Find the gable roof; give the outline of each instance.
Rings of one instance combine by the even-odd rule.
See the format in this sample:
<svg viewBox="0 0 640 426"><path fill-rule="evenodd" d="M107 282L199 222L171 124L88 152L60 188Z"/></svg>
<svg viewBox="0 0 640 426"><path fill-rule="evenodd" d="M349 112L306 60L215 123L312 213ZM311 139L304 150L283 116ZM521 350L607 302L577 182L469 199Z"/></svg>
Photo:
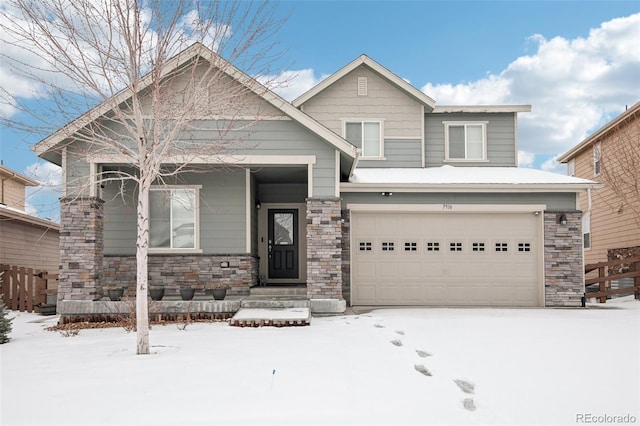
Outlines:
<svg viewBox="0 0 640 426"><path fill-rule="evenodd" d="M15 180L21 183L25 186L35 186L39 185L39 182L26 176L16 172L11 169L0 164L0 176L5 177L9 179Z"/></svg>
<svg viewBox="0 0 640 426"><path fill-rule="evenodd" d="M324 90L361 65L365 65L380 75L395 86L420 103L431 108L435 108L435 101L431 98L386 68L367 56L363 54L339 70L322 81L292 102L293 106L298 107Z"/></svg>
<svg viewBox="0 0 640 426"><path fill-rule="evenodd" d="M633 115L640 112L640 102L638 102L617 117L612 120L604 126L569 150L558 158L558 161L562 163L566 163L603 136L608 132Z"/></svg>
<svg viewBox="0 0 640 426"><path fill-rule="evenodd" d="M354 160L357 156L357 148L298 109L253 78L226 61L210 49L200 43L195 43L189 47L168 60L161 73L161 78L197 57L200 57L210 62L225 61L225 72L228 76L246 87L276 108ZM113 104L117 105L127 100L131 95L131 90L126 87L111 98L104 101L35 145L32 149L39 156L60 165L60 154L51 151L60 143L91 122L99 118L111 110ZM152 82L153 74L149 73L140 79L140 91L146 89Z"/></svg>

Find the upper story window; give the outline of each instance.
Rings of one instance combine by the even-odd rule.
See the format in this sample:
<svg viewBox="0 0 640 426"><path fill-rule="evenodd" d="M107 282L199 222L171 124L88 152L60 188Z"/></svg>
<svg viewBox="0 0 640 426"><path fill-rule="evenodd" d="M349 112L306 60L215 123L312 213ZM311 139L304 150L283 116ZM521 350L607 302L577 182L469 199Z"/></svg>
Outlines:
<svg viewBox="0 0 640 426"><path fill-rule="evenodd" d="M486 126L487 122L443 122L445 129L445 160L458 161L486 161Z"/></svg>
<svg viewBox="0 0 640 426"><path fill-rule="evenodd" d="M154 249L199 249L197 236L198 224L198 188L192 187L166 188L160 189L151 189L149 196L149 205L150 229L149 248Z"/></svg>
<svg viewBox="0 0 640 426"><path fill-rule="evenodd" d="M593 160L594 176L596 176L600 175L601 171L602 149L601 143L598 143L594 145L593 150Z"/></svg>
<svg viewBox="0 0 640 426"><path fill-rule="evenodd" d="M570 176L574 177L575 175L575 159L571 159L567 164L567 172L568 176Z"/></svg>
<svg viewBox="0 0 640 426"><path fill-rule="evenodd" d="M344 125L344 132L346 140L362 149L362 157L375 158L383 158L382 135L382 122L379 120L364 120L360 121L354 120L347 120Z"/></svg>

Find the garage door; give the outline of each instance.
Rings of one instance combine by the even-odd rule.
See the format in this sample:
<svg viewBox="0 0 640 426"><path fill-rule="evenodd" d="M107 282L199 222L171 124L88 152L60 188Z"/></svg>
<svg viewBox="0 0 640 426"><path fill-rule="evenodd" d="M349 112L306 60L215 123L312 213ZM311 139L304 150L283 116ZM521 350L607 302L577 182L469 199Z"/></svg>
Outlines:
<svg viewBox="0 0 640 426"><path fill-rule="evenodd" d="M352 252L352 305L420 305L443 306L539 306L541 298L540 272L539 219L531 213L398 213L352 212L351 236Z"/></svg>

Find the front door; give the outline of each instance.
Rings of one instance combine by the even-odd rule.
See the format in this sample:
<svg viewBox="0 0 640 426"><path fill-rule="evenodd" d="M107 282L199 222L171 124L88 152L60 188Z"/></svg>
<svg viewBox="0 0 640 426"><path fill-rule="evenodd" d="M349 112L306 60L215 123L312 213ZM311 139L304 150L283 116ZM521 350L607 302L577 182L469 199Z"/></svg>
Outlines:
<svg viewBox="0 0 640 426"><path fill-rule="evenodd" d="M269 279L295 279L299 277L298 266L298 209L268 209L268 256L269 260L268 273Z"/></svg>

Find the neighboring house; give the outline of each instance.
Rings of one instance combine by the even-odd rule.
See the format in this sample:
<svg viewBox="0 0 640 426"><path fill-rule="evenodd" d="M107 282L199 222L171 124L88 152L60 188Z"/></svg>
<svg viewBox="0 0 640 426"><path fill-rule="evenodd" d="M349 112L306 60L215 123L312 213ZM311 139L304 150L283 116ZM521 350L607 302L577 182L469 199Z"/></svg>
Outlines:
<svg viewBox="0 0 640 426"><path fill-rule="evenodd" d="M0 264L45 270L53 274L57 274L59 266L60 255L59 242L59 224L33 216L25 212L25 187L39 185L36 181L13 171L0 164Z"/></svg>
<svg viewBox="0 0 640 426"><path fill-rule="evenodd" d="M344 312L347 303L360 305L489 306L579 306L583 295L582 214L577 208L578 194L596 184L592 181L517 167L517 113L530 111L530 106L436 106L435 101L364 54L291 103L264 88L232 66L228 76L254 89L256 108L264 113L243 145L232 150L234 167L223 167L216 158L200 158L201 172L184 174L172 185L158 186L151 194L151 250L148 272L152 283L175 288L183 284L221 281L231 285L228 294L242 296L257 284L305 285L313 312ZM84 191L77 183L91 181L98 171L105 172L124 167L118 155L88 159L74 153L73 133L87 123L82 117L36 145L37 155L63 167L64 195L61 201L61 279L58 305L67 301L99 299L104 285L122 281L135 288L136 217L133 188L125 185L125 196L116 196L121 188L113 182ZM176 59L176 67L198 55L210 61L216 54L195 44ZM215 128L215 118L202 117L203 128ZM87 118L108 112L103 106L97 106Z"/></svg>
<svg viewBox="0 0 640 426"><path fill-rule="evenodd" d="M612 187L612 182L607 182L607 177L617 180L640 183L638 176L640 161L640 101L559 157L559 161L567 164L567 174L604 183L604 187L596 191L589 191L580 195L580 208L583 212L583 224L585 259L586 264L595 263L640 255L640 219L638 219L639 191L630 191L621 198ZM623 171L625 165L632 168ZM633 202L637 209L631 208Z"/></svg>

